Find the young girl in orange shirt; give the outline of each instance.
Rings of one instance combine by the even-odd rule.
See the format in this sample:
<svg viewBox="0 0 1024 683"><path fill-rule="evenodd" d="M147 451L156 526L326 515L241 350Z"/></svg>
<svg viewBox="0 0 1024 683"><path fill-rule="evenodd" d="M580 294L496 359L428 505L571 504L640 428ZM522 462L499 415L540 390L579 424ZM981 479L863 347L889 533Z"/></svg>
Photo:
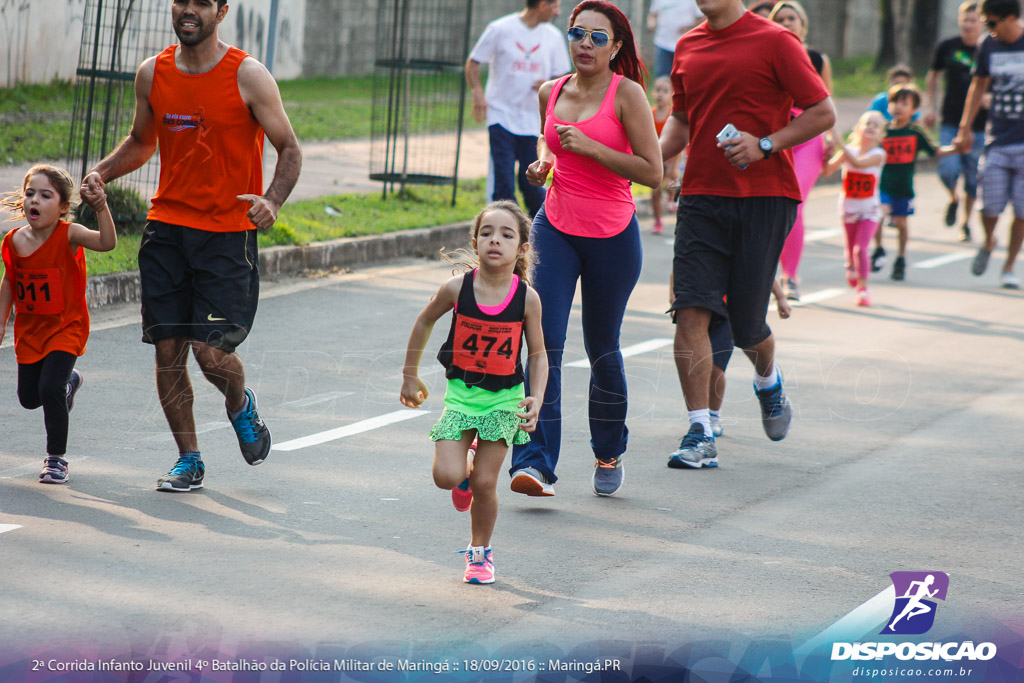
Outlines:
<svg viewBox="0 0 1024 683"><path fill-rule="evenodd" d="M15 310L14 344L18 370L18 398L26 409L43 407L48 453L38 480L42 483L62 484L68 482L68 464L65 458L69 415L77 390L82 386L83 374L74 368L77 357L84 353L89 332L89 316L85 298L86 268L83 248L109 252L117 243L115 227L102 190L83 189L82 198L96 213L99 231L67 221L73 200L74 184L67 172L53 166L35 165L26 175L21 189L6 195L0 203L15 213L13 220L24 218L28 223L7 233L0 246L5 272L0 285L0 343L4 338L12 304Z"/></svg>

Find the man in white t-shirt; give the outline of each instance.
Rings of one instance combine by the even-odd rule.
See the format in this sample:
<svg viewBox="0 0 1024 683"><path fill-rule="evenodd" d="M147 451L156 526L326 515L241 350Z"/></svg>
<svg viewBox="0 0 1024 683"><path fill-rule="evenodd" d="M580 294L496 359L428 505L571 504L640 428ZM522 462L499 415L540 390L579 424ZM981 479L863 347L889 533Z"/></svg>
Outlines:
<svg viewBox="0 0 1024 683"><path fill-rule="evenodd" d="M474 47L466 63L466 79L472 91L474 119L488 123L493 174L493 189L491 200L510 199L515 201L516 165L518 161L518 184L527 209L532 217L544 202L544 189L530 185L525 176L527 167L537 159L537 137L541 133L537 89L546 81L569 72L571 67L565 36L550 23L560 12L560 0L527 0L525 10L491 21ZM480 84L480 64L490 65L486 93Z"/></svg>
<svg viewBox="0 0 1024 683"><path fill-rule="evenodd" d="M654 31L653 42L656 49L655 77L668 76L671 71L676 45L681 35L705 18L694 0L652 0L648 21L648 29Z"/></svg>

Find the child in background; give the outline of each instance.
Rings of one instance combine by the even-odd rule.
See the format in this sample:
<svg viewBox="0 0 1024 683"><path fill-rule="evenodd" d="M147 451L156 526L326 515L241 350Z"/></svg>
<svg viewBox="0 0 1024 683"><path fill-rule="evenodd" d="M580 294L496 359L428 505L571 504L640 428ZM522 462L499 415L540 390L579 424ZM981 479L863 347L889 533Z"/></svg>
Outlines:
<svg viewBox="0 0 1024 683"><path fill-rule="evenodd" d="M839 150L826 166L826 174L832 174L841 166L843 170L843 193L840 199L840 209L846 233L845 265L847 283L857 289L857 305L869 307L868 277L871 269L869 264L868 251L872 237L878 230L882 215L879 184L886 158L886 152L880 145L886 126L884 117L876 111L868 111L862 115L849 139L849 144Z"/></svg>
<svg viewBox="0 0 1024 683"><path fill-rule="evenodd" d="M679 156L664 162L663 179L661 185L652 189L651 204L652 212L654 217L653 234L663 234L663 222L662 218L664 209L663 201L668 204L673 194L671 188L678 178L678 164ZM660 136L663 128L671 113L673 91L670 78L665 75L657 79L654 84L654 93L655 105L652 109L657 134Z"/></svg>
<svg viewBox="0 0 1024 683"><path fill-rule="evenodd" d="M408 343L400 400L406 407L419 408L429 394L418 374L419 362L435 322L448 311L455 309L449 334L438 356L448 379L444 411L429 435L436 442L432 477L439 488L452 490L468 477L472 493L471 514L471 541L466 551L465 583L486 584L494 583L494 564L490 542L498 511L497 482L502 463L510 445L529 442L528 433L535 430L547 380L548 366L541 325L541 303L538 294L529 285L533 259L529 240L531 221L515 202L504 200L489 204L475 219L472 234L473 255L463 250L458 264L474 268L447 281L417 318ZM525 396L521 349L524 332L529 354L531 396ZM473 441L478 445L470 463L466 455Z"/></svg>
<svg viewBox="0 0 1024 683"><path fill-rule="evenodd" d="M103 190L83 189L82 199L96 212L99 231L68 221L75 185L66 171L47 165L35 165L26 174L21 190L7 194L0 203L15 213L13 220L24 218L28 224L8 232L0 245L5 271L0 287L0 343L4 338L12 304L15 308L14 345L18 369L18 396L23 408L34 409L42 406L47 439L47 454L39 479L40 483L65 484L69 477L66 450L70 412L76 392L82 385L83 373L73 368L77 358L84 353L89 332L89 317L86 301L86 266L83 247L99 252L114 249L117 239L114 225Z"/></svg>
<svg viewBox="0 0 1024 683"><path fill-rule="evenodd" d="M920 126L911 122L921 103L921 95L916 87L908 84L895 86L889 90L889 112L892 118L882 143L886 153L886 159L880 182L880 199L891 219L891 225L898 230L898 256L894 262L890 279L904 281L906 264L905 257L909 234L907 218L914 213L913 199L915 195L913 184L917 156L922 151L930 156L943 157L959 153L953 144L937 148Z"/></svg>

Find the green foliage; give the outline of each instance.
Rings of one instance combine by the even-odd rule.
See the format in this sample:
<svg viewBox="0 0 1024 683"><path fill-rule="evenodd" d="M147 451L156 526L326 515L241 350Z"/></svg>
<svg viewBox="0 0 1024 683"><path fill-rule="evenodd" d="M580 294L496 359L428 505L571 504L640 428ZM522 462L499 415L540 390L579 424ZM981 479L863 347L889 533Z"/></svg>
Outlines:
<svg viewBox="0 0 1024 683"><path fill-rule="evenodd" d="M858 97L870 97L885 89L886 85L885 73L874 70L875 56L859 56L848 58L838 58L832 60L833 75L833 96L837 98Z"/></svg>
<svg viewBox="0 0 1024 683"><path fill-rule="evenodd" d="M69 81L56 81L47 85L21 85L8 89L0 89L0 125L4 133L0 136L0 163L11 164L64 158L67 151L73 105L73 87Z"/></svg>
<svg viewBox="0 0 1024 683"><path fill-rule="evenodd" d="M112 215L119 235L140 235L146 226L146 215L149 209L149 202L133 189L116 184L108 184L105 188L107 199L107 203ZM76 221L92 229L98 229L95 213L83 202L76 210Z"/></svg>
<svg viewBox="0 0 1024 683"><path fill-rule="evenodd" d="M99 252L87 251L86 255L88 275L92 276L104 274L137 270L138 266L137 257L141 239L141 235L122 235L119 231L117 247L109 252Z"/></svg>

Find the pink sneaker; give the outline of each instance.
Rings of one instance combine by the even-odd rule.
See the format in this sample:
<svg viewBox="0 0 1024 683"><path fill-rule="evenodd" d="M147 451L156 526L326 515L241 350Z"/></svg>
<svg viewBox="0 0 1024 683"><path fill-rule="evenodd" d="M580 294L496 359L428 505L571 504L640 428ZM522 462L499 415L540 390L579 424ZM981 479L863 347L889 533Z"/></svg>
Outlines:
<svg viewBox="0 0 1024 683"><path fill-rule="evenodd" d="M870 300L869 293L867 289L859 289L857 292L857 300L856 302L858 306L867 307L871 305Z"/></svg>
<svg viewBox="0 0 1024 683"><path fill-rule="evenodd" d="M856 273L853 268L847 268L846 273L846 280L848 284L852 288L856 288L857 284L858 284L857 280Z"/></svg>
<svg viewBox="0 0 1024 683"><path fill-rule="evenodd" d="M464 577L464 582L472 584L494 584L494 568L492 552L491 548L469 546L465 551L458 551L466 554L466 569Z"/></svg>
<svg viewBox="0 0 1024 683"><path fill-rule="evenodd" d="M652 230L652 234L659 235L664 233L663 226L663 222L659 219L654 222Z"/></svg>
<svg viewBox="0 0 1024 683"><path fill-rule="evenodd" d="M467 477L459 486L451 490L451 496L453 505L457 511L464 512L470 509L473 497L472 491L469 485L469 478ZM474 458L478 445L478 436L472 441L467 454L467 460L470 461Z"/></svg>

